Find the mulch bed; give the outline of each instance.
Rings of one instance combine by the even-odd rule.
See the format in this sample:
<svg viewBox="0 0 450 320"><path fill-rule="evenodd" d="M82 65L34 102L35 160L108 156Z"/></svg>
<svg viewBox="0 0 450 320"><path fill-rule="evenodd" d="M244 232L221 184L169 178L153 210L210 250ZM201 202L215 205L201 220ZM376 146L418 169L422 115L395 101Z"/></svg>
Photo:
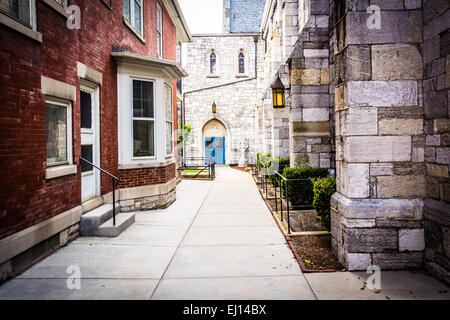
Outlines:
<svg viewBox="0 0 450 320"><path fill-rule="evenodd" d="M300 258L299 262L304 272L321 272L344 271L343 266L338 261L331 251L331 235L320 235L316 236L290 236L286 238L291 245L291 248L294 247L297 254L296 256L297 260Z"/></svg>

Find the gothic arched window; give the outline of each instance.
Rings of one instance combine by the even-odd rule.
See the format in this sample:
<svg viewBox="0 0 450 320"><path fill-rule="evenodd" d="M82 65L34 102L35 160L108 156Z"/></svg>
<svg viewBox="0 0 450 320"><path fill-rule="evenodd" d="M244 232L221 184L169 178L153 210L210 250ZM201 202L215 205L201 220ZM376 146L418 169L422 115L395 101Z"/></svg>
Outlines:
<svg viewBox="0 0 450 320"><path fill-rule="evenodd" d="M213 51L210 55L210 74L215 74L216 70L216 55Z"/></svg>
<svg viewBox="0 0 450 320"><path fill-rule="evenodd" d="M238 72L241 74L245 73L245 68L244 55L241 51L238 56Z"/></svg>

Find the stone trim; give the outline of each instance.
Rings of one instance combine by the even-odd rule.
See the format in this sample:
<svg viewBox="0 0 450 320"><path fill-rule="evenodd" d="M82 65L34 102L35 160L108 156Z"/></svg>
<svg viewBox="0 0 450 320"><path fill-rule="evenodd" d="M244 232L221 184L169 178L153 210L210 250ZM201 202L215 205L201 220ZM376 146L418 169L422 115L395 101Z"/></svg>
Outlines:
<svg viewBox="0 0 450 320"><path fill-rule="evenodd" d="M176 162L175 157L174 159L171 155L170 157L172 158L163 162L140 163L130 164L122 164L118 166L118 169L121 170L137 169L152 168L165 167L170 165Z"/></svg>
<svg viewBox="0 0 450 320"><path fill-rule="evenodd" d="M68 100L76 101L76 96L77 92L75 86L50 78L41 75L41 90L42 94L56 97Z"/></svg>
<svg viewBox="0 0 450 320"><path fill-rule="evenodd" d="M43 241L75 224L79 223L81 214L82 213L81 206L77 206L42 222L0 240L0 264L10 259Z"/></svg>
<svg viewBox="0 0 450 320"><path fill-rule="evenodd" d="M94 69L89 67L82 63L78 61L77 64L77 74L79 78L86 79L90 81L94 82L100 85L102 85L102 73Z"/></svg>
<svg viewBox="0 0 450 320"><path fill-rule="evenodd" d="M68 175L76 174L77 172L77 166L75 165L63 165L61 166L47 167L45 171L45 178L46 180L55 178Z"/></svg>
<svg viewBox="0 0 450 320"><path fill-rule="evenodd" d="M174 178L166 183L153 185L135 187L129 188L125 188L119 189L119 196L120 201L123 201L137 198L150 197L165 194L172 190L176 187L176 178Z"/></svg>

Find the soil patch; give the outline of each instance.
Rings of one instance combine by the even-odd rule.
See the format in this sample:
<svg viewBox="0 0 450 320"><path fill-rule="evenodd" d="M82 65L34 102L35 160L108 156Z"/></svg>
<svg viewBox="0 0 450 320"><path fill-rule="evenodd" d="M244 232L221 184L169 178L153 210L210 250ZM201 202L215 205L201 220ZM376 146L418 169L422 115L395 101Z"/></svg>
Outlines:
<svg viewBox="0 0 450 320"><path fill-rule="evenodd" d="M307 271L344 271L344 268L333 254L331 250L331 235L319 235L317 236L290 236L290 241L301 260L302 267Z"/></svg>

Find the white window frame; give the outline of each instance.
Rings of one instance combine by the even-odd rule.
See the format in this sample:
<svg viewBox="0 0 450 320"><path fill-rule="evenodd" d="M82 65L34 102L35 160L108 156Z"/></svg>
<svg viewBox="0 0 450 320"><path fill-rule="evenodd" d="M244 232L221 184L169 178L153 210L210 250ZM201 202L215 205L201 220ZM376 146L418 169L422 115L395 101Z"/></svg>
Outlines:
<svg viewBox="0 0 450 320"><path fill-rule="evenodd" d="M152 160L156 159L157 155L157 148L156 125L156 81L152 79L140 78L134 77L130 77L131 87L131 99L130 103L131 121L131 127L130 125L131 133L131 145L130 143L131 151L131 160ZM141 117L134 117L133 88L133 81L153 82L153 118ZM134 156L134 120L149 121L153 121L153 156Z"/></svg>
<svg viewBox="0 0 450 320"><path fill-rule="evenodd" d="M123 13L123 17L127 24L132 30L136 32L142 37L143 37L144 31L144 21L143 17L144 7L144 0L135 0L129 0L130 6L130 19L128 19ZM136 28L136 27L134 23L135 18L134 5L136 1L141 8L140 13L141 28L140 29ZM122 10L123 8L123 3L122 5ZM140 1L140 5L139 2L139 1Z"/></svg>
<svg viewBox="0 0 450 320"><path fill-rule="evenodd" d="M27 0L30 5L30 22L29 24L24 22L13 16L3 11L0 11L0 14L17 22L29 28L34 31L38 30L37 29L36 8L36 0ZM19 30L18 30L12 26L8 25L9 26L18 31L21 31ZM5 19L1 19L4 24L3 20Z"/></svg>
<svg viewBox="0 0 450 320"><path fill-rule="evenodd" d="M157 3L157 18L159 13L160 19L159 18L160 25L158 25L158 17L157 20L157 24L156 28L157 36L157 42L158 58L163 58L163 13L161 7L159 3Z"/></svg>
<svg viewBox="0 0 450 320"><path fill-rule="evenodd" d="M169 83L164 82L163 91L164 100L165 118L165 139L167 139L167 126L170 122L171 134L171 138L172 138L170 142L171 144L171 152L167 154L167 142L166 140L165 147L165 156L168 157L172 157L174 154L174 130L173 121L174 123L173 108L173 86L168 84ZM165 92L164 93L166 87L169 88L171 94L170 95L171 119L167 119L167 101L165 101L166 97Z"/></svg>

